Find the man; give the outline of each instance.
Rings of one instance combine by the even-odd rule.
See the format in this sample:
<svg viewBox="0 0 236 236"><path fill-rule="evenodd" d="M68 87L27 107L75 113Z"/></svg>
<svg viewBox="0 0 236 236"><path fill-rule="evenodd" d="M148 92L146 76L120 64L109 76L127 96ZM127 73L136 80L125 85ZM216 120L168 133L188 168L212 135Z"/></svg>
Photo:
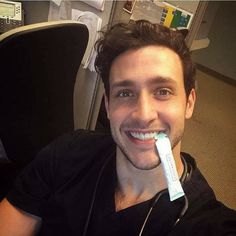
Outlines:
<svg viewBox="0 0 236 236"><path fill-rule="evenodd" d="M116 25L106 32L97 44L98 55L95 63L97 71L103 80L105 88L105 104L111 128L112 136L88 131L78 131L61 137L42 150L38 156L24 171L17 180L13 189L3 201L0 206L0 236L34 235L39 231L41 235L104 235L150 235L236 235L236 213L226 207L215 199L214 193L198 170L192 157L185 153L181 153L181 140L183 135L185 120L191 118L196 98L194 86L194 79L195 69L181 33L146 21L138 21L133 23ZM186 195L170 202L165 176L160 158L156 150L154 136L161 132L166 133L170 140L173 154L178 175Z"/></svg>

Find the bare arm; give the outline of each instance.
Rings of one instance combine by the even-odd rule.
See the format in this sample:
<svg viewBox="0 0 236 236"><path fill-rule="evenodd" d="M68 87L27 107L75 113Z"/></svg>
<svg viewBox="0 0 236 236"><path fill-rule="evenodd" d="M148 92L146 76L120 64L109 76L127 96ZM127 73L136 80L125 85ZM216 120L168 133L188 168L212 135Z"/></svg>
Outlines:
<svg viewBox="0 0 236 236"><path fill-rule="evenodd" d="M6 200L8 199L4 199L0 204L0 236L31 236L35 235L39 228L41 223L41 218L38 217L27 213L15 207Z"/></svg>

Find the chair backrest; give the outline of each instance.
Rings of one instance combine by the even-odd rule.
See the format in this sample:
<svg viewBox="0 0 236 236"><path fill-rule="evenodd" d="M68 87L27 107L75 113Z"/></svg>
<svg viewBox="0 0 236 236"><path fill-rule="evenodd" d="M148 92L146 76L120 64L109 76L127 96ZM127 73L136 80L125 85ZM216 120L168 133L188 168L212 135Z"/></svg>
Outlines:
<svg viewBox="0 0 236 236"><path fill-rule="evenodd" d="M73 21L58 21L41 23L20 27L0 35L0 138L5 149L7 155L10 160L21 163L24 165L32 159L40 149L56 137L64 133L74 129L73 112L73 95L76 76L88 42L88 31L86 26L80 23Z"/></svg>

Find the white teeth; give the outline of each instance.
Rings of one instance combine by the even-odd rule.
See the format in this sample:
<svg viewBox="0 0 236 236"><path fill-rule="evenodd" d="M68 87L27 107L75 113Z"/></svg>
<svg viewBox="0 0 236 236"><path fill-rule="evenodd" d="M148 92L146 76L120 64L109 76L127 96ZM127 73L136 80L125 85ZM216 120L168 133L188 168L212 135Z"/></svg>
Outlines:
<svg viewBox="0 0 236 236"><path fill-rule="evenodd" d="M158 132L143 133L135 132L130 132L131 136L137 139L139 139L143 141L144 140L146 140L153 139L157 133L160 133Z"/></svg>

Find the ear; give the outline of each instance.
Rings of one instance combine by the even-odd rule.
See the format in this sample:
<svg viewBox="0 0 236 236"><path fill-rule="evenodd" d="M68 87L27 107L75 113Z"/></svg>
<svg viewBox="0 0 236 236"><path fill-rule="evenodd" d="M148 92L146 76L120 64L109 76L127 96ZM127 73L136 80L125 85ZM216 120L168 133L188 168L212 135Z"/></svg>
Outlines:
<svg viewBox="0 0 236 236"><path fill-rule="evenodd" d="M191 118L193 113L196 99L196 93L195 89L192 89L187 99L186 110L185 114L185 118L187 119Z"/></svg>
<svg viewBox="0 0 236 236"><path fill-rule="evenodd" d="M110 119L109 108L109 102L107 97L105 93L104 95L105 105L107 116L108 119Z"/></svg>

